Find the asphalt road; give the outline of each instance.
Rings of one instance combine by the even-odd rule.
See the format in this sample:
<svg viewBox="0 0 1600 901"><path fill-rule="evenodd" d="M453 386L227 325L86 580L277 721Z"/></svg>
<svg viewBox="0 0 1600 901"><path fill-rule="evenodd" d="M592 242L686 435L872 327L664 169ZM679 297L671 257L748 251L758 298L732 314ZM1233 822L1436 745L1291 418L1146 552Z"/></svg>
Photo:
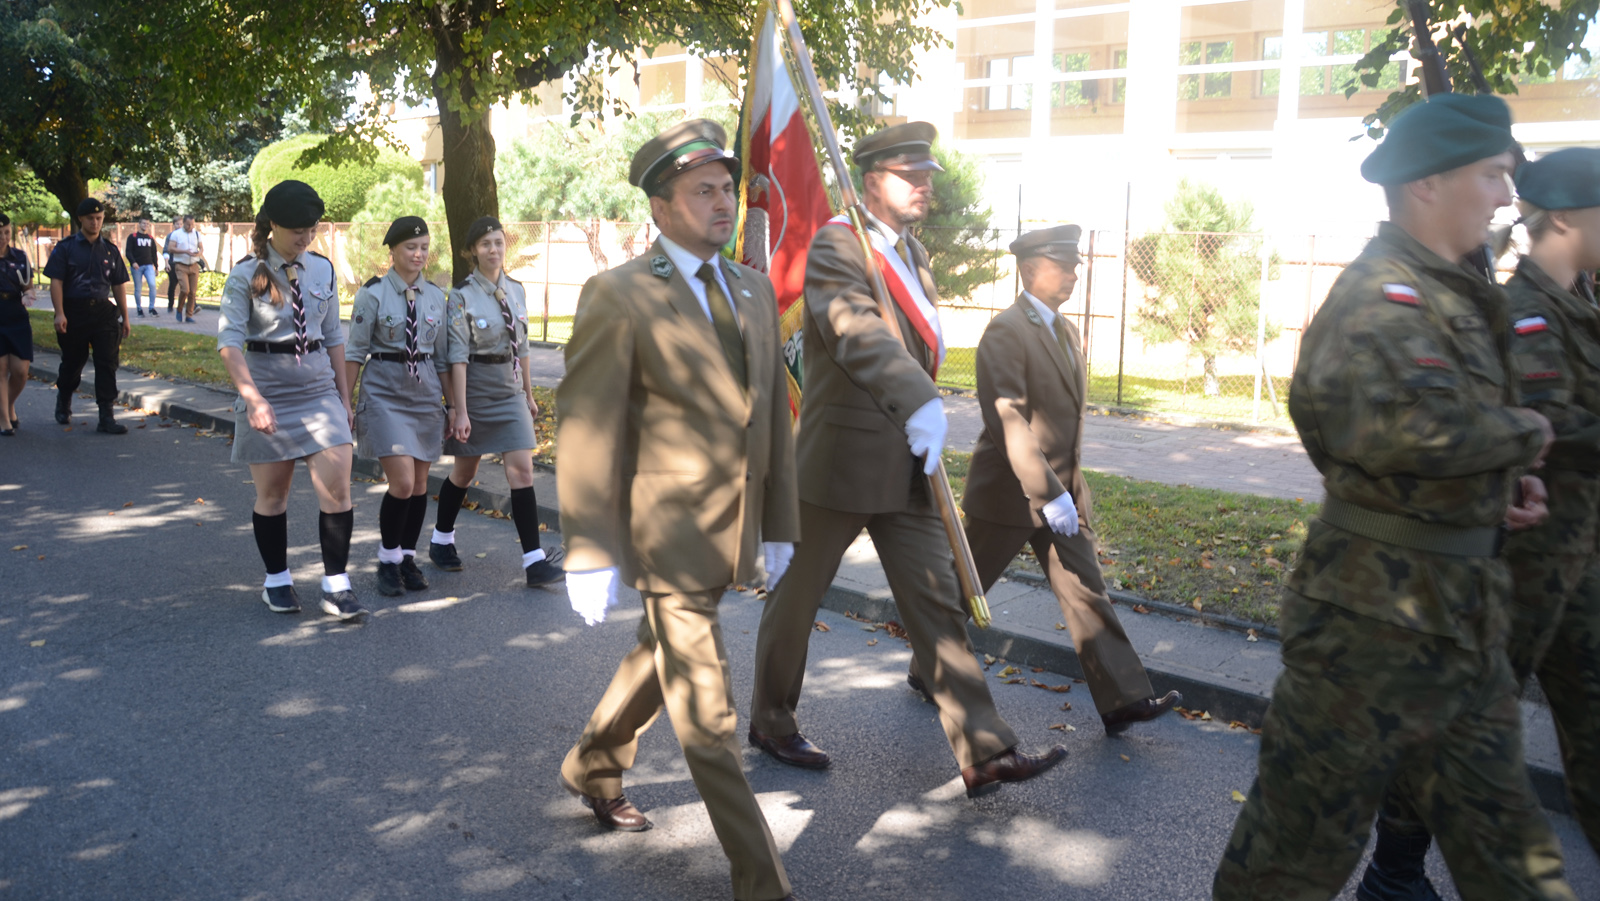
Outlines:
<svg viewBox="0 0 1600 901"><path fill-rule="evenodd" d="M666 721L646 732L627 793L657 824L644 835L600 834L587 811L556 785L557 766L632 641L640 606L630 596L604 626L585 628L559 593L522 588L512 524L465 514L458 525L466 573L431 573L433 589L392 601L373 592L378 485L359 483L352 579L375 616L365 626L340 625L321 615L273 616L260 601L260 566L250 533L248 469L229 463L227 441L149 419L124 438L94 434L84 398L71 432L49 422L53 391L34 382L23 396L20 434L0 443L0 899L692 899L729 897L726 866ZM1253 772L1258 739L1242 729L1169 717L1117 739L1104 738L1084 687L1064 694L994 683L1001 707L1030 748L1060 741L1071 757L1048 776L974 802L966 799L933 711L904 686L905 644L833 613L821 614L830 631L812 633L811 676L801 714L808 734L836 755L829 773L791 770L747 750L747 772L778 838L800 899L1093 899L1155 901L1208 898L1211 874ZM315 503L303 473L290 506L291 560L304 599L316 598ZM759 600L730 594L722 608L737 697L746 704ZM1556 818L1580 897L1600 897L1600 869L1571 820ZM1433 863L1448 897L1455 898L1436 856ZM1053 686L1069 680L1026 673Z"/></svg>

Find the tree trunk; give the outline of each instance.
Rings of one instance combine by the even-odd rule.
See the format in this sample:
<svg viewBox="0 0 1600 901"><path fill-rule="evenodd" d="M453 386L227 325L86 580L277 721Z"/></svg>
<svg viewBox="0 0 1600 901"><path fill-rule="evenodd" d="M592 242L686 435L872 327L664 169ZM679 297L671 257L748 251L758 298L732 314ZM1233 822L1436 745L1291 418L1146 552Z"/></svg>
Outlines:
<svg viewBox="0 0 1600 901"><path fill-rule="evenodd" d="M35 174L41 182L61 204L69 223L69 233L77 230L77 222L74 214L79 204L89 196L87 182L75 160L70 159L62 160L59 166L49 171L36 170Z"/></svg>
<svg viewBox="0 0 1600 901"><path fill-rule="evenodd" d="M1216 397L1220 395L1220 383L1216 367L1216 356L1210 355L1204 357L1204 395L1208 397Z"/></svg>
<svg viewBox="0 0 1600 901"><path fill-rule="evenodd" d="M460 70L461 55L454 45L457 34L435 33L436 63L433 78L434 91L442 137L443 184L441 189L451 241L453 284L464 280L472 270L472 264L462 253L470 224L481 216L499 216L498 195L494 171L496 149L487 114L468 124L447 102L447 94L439 75L449 71L465 77ZM460 85L463 98L473 97L470 75Z"/></svg>

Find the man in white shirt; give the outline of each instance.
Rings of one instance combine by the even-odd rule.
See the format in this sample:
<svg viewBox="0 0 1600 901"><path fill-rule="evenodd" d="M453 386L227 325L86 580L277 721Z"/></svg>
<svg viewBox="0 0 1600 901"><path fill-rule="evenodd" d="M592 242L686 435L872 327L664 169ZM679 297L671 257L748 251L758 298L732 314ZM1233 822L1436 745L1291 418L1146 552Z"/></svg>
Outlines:
<svg viewBox="0 0 1600 901"><path fill-rule="evenodd" d="M173 232L169 237L168 244L174 279L178 290L178 322L193 322L197 306L197 295L200 252L199 237L192 214L182 218L182 228Z"/></svg>

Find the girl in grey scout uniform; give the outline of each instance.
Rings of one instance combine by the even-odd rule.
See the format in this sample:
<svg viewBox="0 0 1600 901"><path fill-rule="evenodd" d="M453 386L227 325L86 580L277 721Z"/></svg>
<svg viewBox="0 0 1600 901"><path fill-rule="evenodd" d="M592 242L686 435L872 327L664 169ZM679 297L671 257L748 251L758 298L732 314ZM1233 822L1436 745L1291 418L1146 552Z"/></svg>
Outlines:
<svg viewBox="0 0 1600 901"><path fill-rule="evenodd" d="M394 221L383 240L390 248L392 266L386 275L368 280L356 295L345 354L350 382L360 379L359 401L354 412L358 455L379 460L389 483L379 511L378 592L386 597L426 589L429 584L415 562L415 548L427 513L429 464L439 459L447 423L438 371L451 370L453 384L464 381L467 357L466 332L460 316L447 325L445 293L421 276L429 255L430 237L425 220L410 215Z"/></svg>
<svg viewBox="0 0 1600 901"><path fill-rule="evenodd" d="M345 333L341 324L334 267L329 259L308 250L325 205L315 191L303 182L286 179L267 192L255 222L252 253L230 271L223 290L218 348L241 398L233 405L236 419L232 460L249 464L256 491L253 519L255 538L267 572L263 600L274 613L296 613L301 609L287 561L287 502L296 462L305 458L321 509L319 527L323 565L322 610L343 620L355 620L367 613L356 600L346 571L353 521L350 487L352 452L350 388L344 364Z"/></svg>
<svg viewBox="0 0 1600 901"><path fill-rule="evenodd" d="M531 450L537 444L534 421L539 409L533 395L527 363L526 312L523 286L503 273L506 244L501 224L492 217L481 217L470 226L465 251L477 266L470 276L451 290L449 316L460 320L469 346L465 376L451 381L467 407L458 428L454 419L443 450L456 458L451 474L440 489L437 519L430 546L430 559L444 571L459 571L463 566L454 544L454 524L466 492L476 474L483 454L500 453L511 494L512 512L523 550L523 566L529 588L560 582L564 574L540 547Z"/></svg>

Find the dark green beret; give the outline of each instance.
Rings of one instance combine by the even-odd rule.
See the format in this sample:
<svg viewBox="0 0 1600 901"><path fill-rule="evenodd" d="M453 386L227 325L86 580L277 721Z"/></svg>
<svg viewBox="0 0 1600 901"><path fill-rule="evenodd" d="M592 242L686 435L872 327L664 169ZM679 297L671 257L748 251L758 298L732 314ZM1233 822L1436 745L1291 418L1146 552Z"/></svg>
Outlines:
<svg viewBox="0 0 1600 901"><path fill-rule="evenodd" d="M640 147L632 159L629 172L629 183L644 190L647 195L653 195L658 187L683 173L712 162L723 162L736 180L740 175L740 163L734 153L727 149L727 134L719 123L704 119L694 119L682 122L660 133Z"/></svg>
<svg viewBox="0 0 1600 901"><path fill-rule="evenodd" d="M382 242L391 248L400 243L429 234L426 221L416 216L406 216L393 221Z"/></svg>
<svg viewBox="0 0 1600 901"><path fill-rule="evenodd" d="M1079 225L1069 224L1030 232L1020 236L1009 245L1009 251L1019 259L1038 256L1047 257L1069 267L1077 265L1080 259L1078 247L1082 229Z"/></svg>
<svg viewBox="0 0 1600 901"><path fill-rule="evenodd" d="M937 136L936 128L930 122L916 121L887 127L863 138L856 143L853 153L854 162L863 173L881 164L894 168L922 170L945 171L931 155L931 146Z"/></svg>
<svg viewBox="0 0 1600 901"><path fill-rule="evenodd" d="M1556 151L1519 167L1515 179L1518 194L1521 199L1543 210L1567 210L1600 206L1600 148L1574 147Z"/></svg>
<svg viewBox="0 0 1600 901"><path fill-rule="evenodd" d="M1399 185L1451 170L1507 151L1514 145L1509 106L1496 95L1439 94L1409 107L1394 119L1385 138L1361 165L1361 174L1367 181L1386 186Z"/></svg>
<svg viewBox="0 0 1600 901"><path fill-rule="evenodd" d="M495 217L483 216L473 221L469 227L464 247L471 248L486 235L498 231L503 231L503 226Z"/></svg>
<svg viewBox="0 0 1600 901"><path fill-rule="evenodd" d="M102 201L91 196L84 199L76 208L75 216L78 217L105 212L105 206Z"/></svg>
<svg viewBox="0 0 1600 901"><path fill-rule="evenodd" d="M299 180L285 180L273 186L265 195L260 212L266 216L270 222L287 229L299 229L313 227L322 216L325 210L324 202L311 186Z"/></svg>

